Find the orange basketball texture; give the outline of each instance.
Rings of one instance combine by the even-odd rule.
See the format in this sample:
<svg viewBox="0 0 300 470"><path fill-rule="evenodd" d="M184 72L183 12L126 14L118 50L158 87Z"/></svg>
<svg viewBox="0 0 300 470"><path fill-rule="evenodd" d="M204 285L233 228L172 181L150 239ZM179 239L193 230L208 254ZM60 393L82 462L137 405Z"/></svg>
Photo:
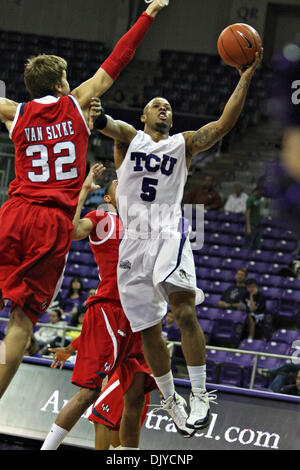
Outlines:
<svg viewBox="0 0 300 470"><path fill-rule="evenodd" d="M217 45L218 53L226 64L235 67L246 66L250 64L254 61L256 52L260 52L262 48L262 41L257 31L249 25L241 23L237 23L229 26L224 29L219 36Z"/></svg>

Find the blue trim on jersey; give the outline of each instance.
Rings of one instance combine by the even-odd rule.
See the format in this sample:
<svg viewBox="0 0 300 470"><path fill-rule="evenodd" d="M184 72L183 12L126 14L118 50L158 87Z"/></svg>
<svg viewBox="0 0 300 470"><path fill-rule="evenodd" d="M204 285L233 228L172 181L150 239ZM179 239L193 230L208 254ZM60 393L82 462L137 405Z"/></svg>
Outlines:
<svg viewBox="0 0 300 470"><path fill-rule="evenodd" d="M21 104L20 111L20 115L23 116L26 104L25 102Z"/></svg>
<svg viewBox="0 0 300 470"><path fill-rule="evenodd" d="M75 109L76 107L76 103L75 103L73 98L71 97L73 96L67 95L68 97L71 101Z"/></svg>
<svg viewBox="0 0 300 470"><path fill-rule="evenodd" d="M184 225L184 220L188 220L182 217L179 223L181 222L181 229L180 227L181 235L181 239L179 249L176 266L174 268L166 277L163 281L164 282L169 278L178 267L180 265L181 261L182 254L184 245L187 239L187 235L185 232L184 228L185 224Z"/></svg>
<svg viewBox="0 0 300 470"><path fill-rule="evenodd" d="M99 372L98 370L97 375L103 378L104 378L108 375L100 371Z"/></svg>
<svg viewBox="0 0 300 470"><path fill-rule="evenodd" d="M115 423L112 422L106 418L102 415L94 408L92 411L92 415L93 414L99 418L113 426L115 426Z"/></svg>

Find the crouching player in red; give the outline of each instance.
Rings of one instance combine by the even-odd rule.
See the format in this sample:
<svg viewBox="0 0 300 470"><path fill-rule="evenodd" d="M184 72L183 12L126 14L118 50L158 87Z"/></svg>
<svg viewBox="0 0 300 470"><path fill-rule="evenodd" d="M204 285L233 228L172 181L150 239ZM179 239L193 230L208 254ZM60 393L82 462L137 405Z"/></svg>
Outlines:
<svg viewBox="0 0 300 470"><path fill-rule="evenodd" d="M4 361L0 365L0 398L2 397L19 366L34 325L50 304L64 269L66 256L72 243L73 227L72 221L86 170L86 153L90 131L88 125L88 116L91 98L102 96L113 84L124 67L128 64L157 14L163 7L158 0L154 0L129 31L119 41L110 55L91 78L80 85L70 93L70 87L67 78L67 62L61 57L42 54L28 60L24 73L24 80L32 100L26 103L17 103L8 99L0 98L0 119L6 126L15 147L15 178L9 189L9 200L0 208L0 311L6 300L11 300L12 305L7 334L0 348Z"/></svg>
<svg viewBox="0 0 300 470"><path fill-rule="evenodd" d="M91 249L99 269L100 282L95 296L89 297L86 303L87 307L80 336L78 342L67 347L55 349L53 367L55 367L76 349L78 351L71 382L81 388L60 412L43 445L42 450L56 450L65 437L81 416L98 398L101 390L103 379L108 376L109 378L121 363L123 368L118 373L121 378L124 395L124 409L120 423L119 436L122 449L134 449L138 448L142 414L145 400L144 393L156 387L142 353L142 344L140 336L132 333L130 326L121 306L117 284L117 272L119 239L122 232L122 227L116 212L115 194L117 181L113 181L106 187L104 200L114 209L111 213L98 210L89 213L84 218L80 219L81 210L89 192L97 188L93 181L95 173L101 171L101 165L97 164L91 170L83 186L79 199L76 214L73 221L74 225L74 239L83 239L89 236ZM96 407L94 413L96 417L100 409ZM126 367L123 362L129 360ZM131 373L126 375L126 370ZM120 416L120 410L116 413Z"/></svg>

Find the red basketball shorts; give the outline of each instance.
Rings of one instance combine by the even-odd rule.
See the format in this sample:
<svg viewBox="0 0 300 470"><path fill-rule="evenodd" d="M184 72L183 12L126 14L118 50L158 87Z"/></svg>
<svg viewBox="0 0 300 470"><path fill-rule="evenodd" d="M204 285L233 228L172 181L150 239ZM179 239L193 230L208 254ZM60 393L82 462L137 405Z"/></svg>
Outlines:
<svg viewBox="0 0 300 470"><path fill-rule="evenodd" d="M113 430L119 430L124 405L123 396L126 392L131 384L136 373L143 372L147 374L144 391L145 395L145 403L142 415L141 424L142 425L146 417L150 400L150 391L156 388L156 384L154 380L150 375L150 371L142 356L138 356L135 358L131 357L126 359L118 368L111 377L95 404L89 417L89 420L109 427Z"/></svg>
<svg viewBox="0 0 300 470"><path fill-rule="evenodd" d="M29 203L20 198L15 197L7 201L0 209L0 288L2 297L12 301L12 309L18 304L34 324L47 309L52 300L66 263L66 257L72 241L73 231L72 221L59 209Z"/></svg>
<svg viewBox="0 0 300 470"><path fill-rule="evenodd" d="M127 355L133 341L133 334L120 302L115 301L104 301L90 305L85 313L80 338L78 351L72 377L72 383L78 386L93 389L97 388L101 389L103 378L112 373L124 359Z"/></svg>

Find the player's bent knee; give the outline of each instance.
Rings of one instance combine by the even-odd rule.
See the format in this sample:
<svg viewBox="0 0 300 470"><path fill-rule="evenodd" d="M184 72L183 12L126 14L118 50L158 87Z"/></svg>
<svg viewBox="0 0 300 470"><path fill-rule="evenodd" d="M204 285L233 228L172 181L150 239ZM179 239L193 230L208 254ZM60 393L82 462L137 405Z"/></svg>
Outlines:
<svg viewBox="0 0 300 470"><path fill-rule="evenodd" d="M174 315L175 320L178 325L180 329L190 329L195 327L196 317L195 312L195 308L192 306L187 305L183 306L175 307L172 311Z"/></svg>
<svg viewBox="0 0 300 470"><path fill-rule="evenodd" d="M100 393L98 389L81 388L78 394L77 398L78 402L82 404L86 404L88 406L94 402L98 398L99 394Z"/></svg>

